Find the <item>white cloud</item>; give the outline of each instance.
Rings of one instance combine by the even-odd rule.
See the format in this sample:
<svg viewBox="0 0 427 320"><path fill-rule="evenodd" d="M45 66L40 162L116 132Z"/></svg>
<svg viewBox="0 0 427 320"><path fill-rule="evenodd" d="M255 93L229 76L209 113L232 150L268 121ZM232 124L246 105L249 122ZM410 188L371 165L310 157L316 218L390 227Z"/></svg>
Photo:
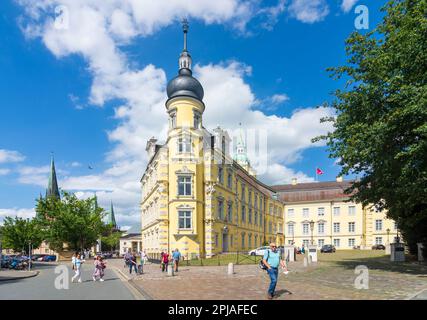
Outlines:
<svg viewBox="0 0 427 320"><path fill-rule="evenodd" d="M242 2L235 0L168 1L68 0L46 0L42 1L18 0L32 20L21 19L22 30L27 36L40 37L47 48L58 58L74 54L82 56L88 64L88 70L93 77L90 98L92 104L103 106L106 101L119 98L124 103L115 109L116 127L107 134L112 146L106 158L109 168L105 171L83 176L70 175L64 172L59 179L60 188L73 191L81 198L92 196L96 190L100 205L109 209L110 200L114 202L117 222L124 225L139 224L140 178L147 162L145 150L146 142L152 135L164 140L167 130L167 116L164 106L165 98L166 76L163 70L153 65L148 65L141 69L132 68L127 56L119 49L122 44L130 42L137 36L147 36L185 16L203 21L207 24L216 23L228 24L241 31L245 30L248 21L255 16L260 15L276 18L284 9L282 0L270 10L257 7L257 1ZM265 181L277 183L287 181L296 175L306 180L311 178L285 167L299 158L302 151L313 146L309 139L328 130L325 124L319 124L319 118L330 114L331 110L323 108L309 108L295 111L290 118L268 115L254 108L258 101L244 78L251 75L251 67L235 61L217 64L196 65L195 74L204 86L206 109L204 116L205 125L211 128L220 125L225 128L234 128L241 121L246 129L264 130L268 132L268 148L270 169L265 173ZM321 0L311 4L305 1L293 1L293 11L299 20L311 23L322 19L327 13L327 8ZM19 181L46 187L48 170L44 167L38 168L21 168ZM69 8L69 29L56 29L52 16L55 6L60 3ZM286 100L285 94L278 94L271 99L278 103ZM74 96L69 98L76 101Z"/></svg>
<svg viewBox="0 0 427 320"><path fill-rule="evenodd" d="M341 5L341 9L346 13L349 12L358 1L359 0L343 0Z"/></svg>
<svg viewBox="0 0 427 320"><path fill-rule="evenodd" d="M292 0L292 2L288 8L289 12L293 17L302 22L307 23L313 23L321 21L329 14L329 8L326 0Z"/></svg>
<svg viewBox="0 0 427 320"><path fill-rule="evenodd" d="M73 167L80 167L83 165L79 162L75 161L71 163L70 166Z"/></svg>
<svg viewBox="0 0 427 320"><path fill-rule="evenodd" d="M4 209L0 208L0 221L3 221L4 218L8 216L11 217L18 217L26 219L29 218L33 218L35 215L35 210L32 208L10 208Z"/></svg>
<svg viewBox="0 0 427 320"><path fill-rule="evenodd" d="M22 154L16 151L8 150L4 149L0 149L0 163L7 163L20 162L24 160L25 158Z"/></svg>
<svg viewBox="0 0 427 320"><path fill-rule="evenodd" d="M10 169L0 168L0 176L8 175L11 171Z"/></svg>

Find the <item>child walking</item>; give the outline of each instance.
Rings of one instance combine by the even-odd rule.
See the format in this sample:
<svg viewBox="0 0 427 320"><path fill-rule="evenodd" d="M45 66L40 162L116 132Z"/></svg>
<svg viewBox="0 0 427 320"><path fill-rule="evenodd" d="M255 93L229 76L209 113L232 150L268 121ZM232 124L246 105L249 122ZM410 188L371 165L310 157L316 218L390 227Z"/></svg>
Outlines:
<svg viewBox="0 0 427 320"><path fill-rule="evenodd" d="M102 282L104 281L103 276L104 278L104 270L106 267L106 266L101 256L97 256L94 262L95 268L93 275L93 281L96 281L98 277L99 279L99 281Z"/></svg>

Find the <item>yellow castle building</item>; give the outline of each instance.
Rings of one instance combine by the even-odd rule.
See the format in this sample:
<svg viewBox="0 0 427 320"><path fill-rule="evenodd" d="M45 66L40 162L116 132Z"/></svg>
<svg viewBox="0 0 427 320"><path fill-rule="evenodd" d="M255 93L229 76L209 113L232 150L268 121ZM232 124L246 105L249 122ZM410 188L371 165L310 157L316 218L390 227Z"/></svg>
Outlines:
<svg viewBox="0 0 427 320"><path fill-rule="evenodd" d="M152 258L159 257L162 251L171 251L178 248L185 258L207 257L226 252L247 251L273 241L280 245L294 242L298 247L312 240L319 244L335 244L337 248L347 248L355 246L367 247L384 237L383 231L390 223L384 222L382 230L375 234L372 223L376 219L385 219L375 213L364 210L358 205L347 204L342 197L299 197L294 195L315 191L324 194L322 183L281 186L268 186L258 180L247 156L244 139L241 135L234 150L230 150L231 139L227 132L219 127L209 132L203 125L203 113L205 109L203 88L199 81L191 75L192 59L187 49L188 24L184 23L184 47L179 59L179 73L167 85L166 111L169 116L169 128L165 143L159 145L154 137L147 141L148 165L141 179L142 194L141 207L141 226L142 246ZM318 228L312 237L309 230L312 219Z"/></svg>

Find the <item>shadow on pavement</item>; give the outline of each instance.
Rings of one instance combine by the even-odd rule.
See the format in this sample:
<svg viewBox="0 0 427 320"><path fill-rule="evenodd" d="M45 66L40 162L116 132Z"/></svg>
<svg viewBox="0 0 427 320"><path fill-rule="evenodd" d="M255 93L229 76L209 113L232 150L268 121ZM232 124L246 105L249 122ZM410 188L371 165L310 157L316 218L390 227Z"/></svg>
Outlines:
<svg viewBox="0 0 427 320"><path fill-rule="evenodd" d="M427 265L409 261L405 262L391 262L389 256L384 256L380 257L369 257L350 259L344 259L340 261L334 261L330 263L349 269L355 269L356 266L363 265L367 266L369 270L377 270L409 274L422 276L426 276L427 272Z"/></svg>

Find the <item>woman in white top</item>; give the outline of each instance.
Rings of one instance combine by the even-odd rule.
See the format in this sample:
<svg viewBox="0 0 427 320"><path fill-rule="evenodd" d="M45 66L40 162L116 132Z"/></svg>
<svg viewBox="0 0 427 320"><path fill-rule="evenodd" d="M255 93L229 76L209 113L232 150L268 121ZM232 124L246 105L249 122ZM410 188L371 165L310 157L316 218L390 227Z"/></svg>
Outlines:
<svg viewBox="0 0 427 320"><path fill-rule="evenodd" d="M81 259L81 255L79 253L76 258L75 256L75 275L72 277L71 282L74 282L75 279L78 278L78 282L80 283L82 282L81 277L81 269L82 263L83 263L86 261Z"/></svg>

